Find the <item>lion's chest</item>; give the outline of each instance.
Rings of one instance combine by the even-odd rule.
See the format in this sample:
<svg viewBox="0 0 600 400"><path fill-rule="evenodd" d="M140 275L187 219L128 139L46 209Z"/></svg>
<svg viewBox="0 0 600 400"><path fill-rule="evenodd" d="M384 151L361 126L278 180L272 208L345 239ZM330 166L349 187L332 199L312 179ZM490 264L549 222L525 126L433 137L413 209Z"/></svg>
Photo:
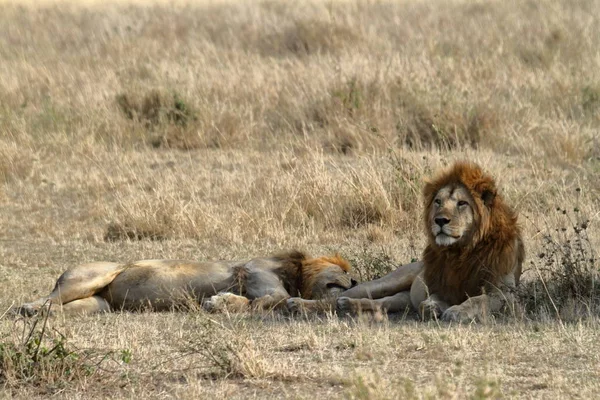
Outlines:
<svg viewBox="0 0 600 400"><path fill-rule="evenodd" d="M450 305L454 305L462 303L469 297L481 295L485 280L482 276L482 274L474 270L471 274L461 269L471 269L464 265L464 268L456 268L456 264L454 268L450 267L443 271L440 277L439 288L436 292Z"/></svg>
<svg viewBox="0 0 600 400"><path fill-rule="evenodd" d="M484 287L489 279L485 272L474 263L448 258L442 258L428 263L426 259L425 274L425 281L428 287L429 292L437 295L450 305L460 304L470 297L481 295Z"/></svg>

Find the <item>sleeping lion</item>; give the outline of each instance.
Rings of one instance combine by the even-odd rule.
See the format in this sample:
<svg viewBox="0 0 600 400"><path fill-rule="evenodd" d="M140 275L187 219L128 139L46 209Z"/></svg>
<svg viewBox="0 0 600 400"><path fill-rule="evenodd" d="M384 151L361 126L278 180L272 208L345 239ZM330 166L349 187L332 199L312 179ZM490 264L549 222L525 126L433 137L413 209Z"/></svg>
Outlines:
<svg viewBox="0 0 600 400"><path fill-rule="evenodd" d="M349 262L338 256L311 258L299 251L291 251L264 258L257 258L245 261L215 261L147 260L124 264L109 262L97 262L80 265L69 269L60 276L52 292L48 295L30 303L23 304L18 311L25 315L32 315L51 304L64 312L84 314L122 310L133 311L144 309L159 311L189 306L190 301L197 302L208 311L232 310L241 311L248 309L262 310L285 306L285 300L293 296L314 300L332 298L357 284L349 275L350 267Z"/></svg>

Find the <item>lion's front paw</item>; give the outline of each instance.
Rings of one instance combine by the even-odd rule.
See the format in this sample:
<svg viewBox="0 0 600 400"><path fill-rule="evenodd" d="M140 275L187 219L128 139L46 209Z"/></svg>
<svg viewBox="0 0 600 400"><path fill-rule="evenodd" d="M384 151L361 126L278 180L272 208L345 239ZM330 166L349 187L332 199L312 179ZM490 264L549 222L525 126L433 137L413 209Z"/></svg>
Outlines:
<svg viewBox="0 0 600 400"><path fill-rule="evenodd" d="M352 299L348 297L338 297L336 301L336 311L342 314L349 313L354 313L358 310L354 303L353 299Z"/></svg>
<svg viewBox="0 0 600 400"><path fill-rule="evenodd" d="M468 322L474 318L465 308L460 305L456 305L447 309L442 315L442 320L452 322Z"/></svg>
<svg viewBox="0 0 600 400"><path fill-rule="evenodd" d="M338 297L336 301L335 302L335 307L337 312L344 314L350 312L351 312L355 309L352 306L352 301L353 300L348 297Z"/></svg>
<svg viewBox="0 0 600 400"><path fill-rule="evenodd" d="M233 293L226 292L224 293L218 293L217 295L213 295L210 299L203 302L202 305L205 310L209 312L221 312L226 310L231 311L242 311L248 306L249 302L247 298L233 294Z"/></svg>
<svg viewBox="0 0 600 400"><path fill-rule="evenodd" d="M297 297L293 297L286 300L286 305L288 310L291 314L295 314L300 313L304 310L303 304L303 300Z"/></svg>
<svg viewBox="0 0 600 400"><path fill-rule="evenodd" d="M433 300L428 298L420 303L419 308L419 314L423 320L432 319L437 319L442 313L441 307L437 302Z"/></svg>
<svg viewBox="0 0 600 400"><path fill-rule="evenodd" d="M211 296L211 298L202 302L202 306L205 311L210 312L217 312L219 308L220 304L220 301L219 301L217 296Z"/></svg>

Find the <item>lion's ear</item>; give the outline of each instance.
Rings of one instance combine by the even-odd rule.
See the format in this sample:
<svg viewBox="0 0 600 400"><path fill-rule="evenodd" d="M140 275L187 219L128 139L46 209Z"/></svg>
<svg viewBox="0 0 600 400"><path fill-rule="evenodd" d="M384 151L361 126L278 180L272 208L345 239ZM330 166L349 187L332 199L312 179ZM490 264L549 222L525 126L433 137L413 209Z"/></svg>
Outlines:
<svg viewBox="0 0 600 400"><path fill-rule="evenodd" d="M496 192L493 190L484 190L481 196L482 200L487 207L491 207L496 196Z"/></svg>

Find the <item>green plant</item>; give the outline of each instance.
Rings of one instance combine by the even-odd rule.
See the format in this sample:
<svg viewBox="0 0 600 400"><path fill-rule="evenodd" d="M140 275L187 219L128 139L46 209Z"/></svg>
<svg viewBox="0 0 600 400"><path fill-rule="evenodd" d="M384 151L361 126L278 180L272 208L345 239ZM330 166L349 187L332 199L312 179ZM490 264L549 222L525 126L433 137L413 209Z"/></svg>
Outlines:
<svg viewBox="0 0 600 400"><path fill-rule="evenodd" d="M122 349L120 352L120 358L123 363L128 364L131 362L132 358L132 351L129 349Z"/></svg>
<svg viewBox="0 0 600 400"><path fill-rule="evenodd" d="M106 355L99 358L94 353L76 350L68 344L65 336L54 329L49 329L48 322L49 312L44 312L32 319L18 319L23 325L21 338L15 340L5 339L0 342L0 383L10 386L17 387L27 384L49 386L47 387L61 386L92 375L106 357Z"/></svg>

